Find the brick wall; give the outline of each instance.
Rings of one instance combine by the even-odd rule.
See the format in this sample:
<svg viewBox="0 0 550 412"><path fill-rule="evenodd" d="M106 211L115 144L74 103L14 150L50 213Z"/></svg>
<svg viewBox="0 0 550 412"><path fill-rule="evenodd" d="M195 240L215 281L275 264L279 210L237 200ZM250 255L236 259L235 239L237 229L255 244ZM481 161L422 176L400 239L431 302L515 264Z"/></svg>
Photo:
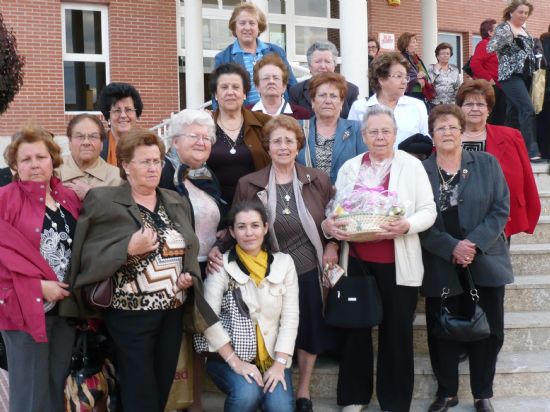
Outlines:
<svg viewBox="0 0 550 412"><path fill-rule="evenodd" d="M482 21L488 18L493 18L500 23L502 16L502 12L508 2L504 0L438 0L438 28L440 32L463 33L463 54L466 59L471 55L471 34L479 34L479 26ZM377 33L381 32L394 33L396 41L400 34L406 31L417 33L418 39L422 42L421 0L401 0L401 5L397 7L389 7L386 0L368 0L369 23L369 33ZM534 36L538 36L547 30L550 20L550 0L531 0L535 11L528 21L528 30Z"/></svg>
<svg viewBox="0 0 550 412"><path fill-rule="evenodd" d="M176 33L176 2L172 0L122 0L100 1L95 0L87 3L108 4L109 18L110 80L133 83L140 92L145 107L139 123L145 127L151 127L163 120L172 112L179 110L178 95L177 44ZM1 9L6 25L15 29L19 52L26 57L24 86L7 112L0 117L0 136L10 135L24 123L32 120L57 134L63 134L70 116L65 115L64 108L61 24L61 2L57 0L1 0Z"/></svg>

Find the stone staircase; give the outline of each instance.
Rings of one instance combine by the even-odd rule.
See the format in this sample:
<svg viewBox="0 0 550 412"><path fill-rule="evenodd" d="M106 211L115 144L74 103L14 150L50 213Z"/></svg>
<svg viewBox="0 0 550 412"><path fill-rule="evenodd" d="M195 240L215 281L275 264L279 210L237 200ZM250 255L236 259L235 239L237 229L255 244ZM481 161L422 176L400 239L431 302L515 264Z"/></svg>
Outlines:
<svg viewBox="0 0 550 412"><path fill-rule="evenodd" d="M520 234L513 237L510 248L515 276L515 283L507 287L505 299L505 341L498 360L494 388L495 397L493 402L496 412L550 412L550 183L549 164L533 165L542 204L541 218L533 236ZM419 299L416 318L414 323L415 371L414 401L411 407L412 412L426 411L436 391L436 383L432 373L428 355L423 299ZM335 398L338 367L336 360L321 357L317 362L312 383L312 397L315 412L338 411ZM460 364L460 386L459 393L460 405L449 410L455 412L474 411L469 384L468 361ZM208 381L203 401L206 412L222 411L224 396ZM375 398L365 411L380 411ZM376 332L373 337L376 343Z"/></svg>

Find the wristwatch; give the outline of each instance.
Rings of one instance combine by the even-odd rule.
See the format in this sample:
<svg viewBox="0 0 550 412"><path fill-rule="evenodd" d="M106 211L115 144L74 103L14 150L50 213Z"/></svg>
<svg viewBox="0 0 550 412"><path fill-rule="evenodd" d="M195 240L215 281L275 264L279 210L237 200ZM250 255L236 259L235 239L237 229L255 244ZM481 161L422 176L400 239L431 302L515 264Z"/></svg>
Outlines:
<svg viewBox="0 0 550 412"><path fill-rule="evenodd" d="M286 366L287 364L287 359L286 359L282 357L277 357L276 356L275 361L281 364Z"/></svg>

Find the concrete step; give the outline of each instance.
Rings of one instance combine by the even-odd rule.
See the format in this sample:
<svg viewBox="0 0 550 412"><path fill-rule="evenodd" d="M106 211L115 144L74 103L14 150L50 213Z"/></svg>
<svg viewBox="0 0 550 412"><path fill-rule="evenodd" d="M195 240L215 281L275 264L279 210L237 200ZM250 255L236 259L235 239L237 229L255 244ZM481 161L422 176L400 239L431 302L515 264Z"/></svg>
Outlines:
<svg viewBox="0 0 550 412"><path fill-rule="evenodd" d="M504 302L505 312L518 312L546 310L550 310L550 275L524 275L522 276L516 276L514 283L506 286L505 300ZM425 299L420 295L417 306L416 313L424 313L425 309Z"/></svg>
<svg viewBox="0 0 550 412"><path fill-rule="evenodd" d="M547 399L550 395L550 351L535 351L531 352L500 352L497 364L494 385L494 397L499 398L507 398L520 397L542 399ZM317 362L311 381L311 393L313 398L334 399L336 395L336 389L338 374L338 364L336 360L326 357L320 357ZM415 354L415 383L413 399L432 399L437 390L437 385L431 369L429 358L427 354ZM461 362L459 369L459 398L465 399L471 399L468 362ZM206 380L205 391L220 393L210 380ZM293 373L293 381L296 386L298 369L294 366Z"/></svg>
<svg viewBox="0 0 550 412"><path fill-rule="evenodd" d="M510 251L514 273L516 276L525 275L542 275L550 273L550 243L543 243L539 244L514 244L510 246Z"/></svg>
<svg viewBox="0 0 550 412"><path fill-rule="evenodd" d="M539 164L532 164L532 167L537 186L539 191L550 191L550 165L547 163L543 163Z"/></svg>
<svg viewBox="0 0 550 412"><path fill-rule="evenodd" d="M514 235L511 240L511 244L519 244L550 243L550 215L541 215L539 219L538 223L533 234L521 233Z"/></svg>
<svg viewBox="0 0 550 412"><path fill-rule="evenodd" d="M509 398L496 398L492 400L492 404L497 412L546 412L550 411L550 396L542 398L527 398L523 397ZM225 395L218 393L205 393L203 396L203 410L206 412L218 412L223 410ZM336 412L342 410L336 403L336 398L329 399L313 398L313 408L315 412ZM467 398L459 399L459 404L448 411L450 412L471 412L474 410L473 405L473 400L469 397ZM433 399L413 400L410 412L426 412ZM379 412L381 411L376 400L373 400L369 406L363 409L363 412Z"/></svg>
<svg viewBox="0 0 550 412"><path fill-rule="evenodd" d="M546 191L542 191L541 193L539 190L539 195L541 203L541 215L550 215L550 192Z"/></svg>
<svg viewBox="0 0 550 412"><path fill-rule="evenodd" d="M517 312L505 313L505 338L502 352L529 352L545 350L550 351L550 311L540 311L536 312ZM418 313L414 322L414 354L428 354L426 323L425 315L422 313ZM377 341L376 333L373 333L375 346Z"/></svg>

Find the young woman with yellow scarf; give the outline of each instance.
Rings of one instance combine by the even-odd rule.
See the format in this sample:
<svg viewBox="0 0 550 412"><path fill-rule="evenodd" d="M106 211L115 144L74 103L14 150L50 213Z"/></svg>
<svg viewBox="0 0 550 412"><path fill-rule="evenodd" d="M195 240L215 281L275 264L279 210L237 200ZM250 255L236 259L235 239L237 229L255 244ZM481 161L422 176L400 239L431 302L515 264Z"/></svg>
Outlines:
<svg viewBox="0 0 550 412"><path fill-rule="evenodd" d="M228 289L230 281L235 281L235 287L239 288L244 302L248 307L251 318L256 329L257 345L257 355L254 362L246 362L238 358L233 349L227 332L213 333L206 336L212 349L217 350L224 361L208 359L207 372L215 384L227 395L224 408L225 412L254 412L260 406L264 412L293 412L294 404L290 367L299 323L298 280L293 260L289 255L282 253L271 253L264 240L268 230L267 216L263 205L258 201L246 201L234 205L227 217L229 230L237 245L223 255L223 269L207 277L204 286L205 298L216 313L220 313L223 295Z"/></svg>

